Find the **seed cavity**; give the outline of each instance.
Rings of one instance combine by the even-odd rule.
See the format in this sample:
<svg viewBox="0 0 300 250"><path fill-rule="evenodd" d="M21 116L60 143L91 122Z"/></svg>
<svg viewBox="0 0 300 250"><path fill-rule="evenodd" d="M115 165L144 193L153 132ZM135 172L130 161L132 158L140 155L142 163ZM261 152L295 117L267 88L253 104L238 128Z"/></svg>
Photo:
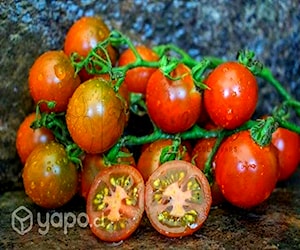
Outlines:
<svg viewBox="0 0 300 250"><path fill-rule="evenodd" d="M158 220L163 224L169 226L178 227L176 226L185 227L187 226L192 228L198 225L195 223L197 222L198 214L196 210L190 208L191 203L201 204L203 201L203 192L200 185L198 181L195 177L190 177L187 181L185 178L187 173L183 172L170 172L164 176L156 179L152 182L153 190L154 192L152 202L155 204L159 204L165 206L164 210L157 215Z"/></svg>
<svg viewBox="0 0 300 250"><path fill-rule="evenodd" d="M137 205L139 197L139 191L138 187L134 186L134 181L130 175L120 176L111 176L108 184L100 183L98 191L94 197L93 201L94 209L100 213L96 220L95 226L100 227L104 230L111 232L121 230L126 228L127 223L127 219L122 212L122 206L133 206ZM109 183L111 186L109 187Z"/></svg>

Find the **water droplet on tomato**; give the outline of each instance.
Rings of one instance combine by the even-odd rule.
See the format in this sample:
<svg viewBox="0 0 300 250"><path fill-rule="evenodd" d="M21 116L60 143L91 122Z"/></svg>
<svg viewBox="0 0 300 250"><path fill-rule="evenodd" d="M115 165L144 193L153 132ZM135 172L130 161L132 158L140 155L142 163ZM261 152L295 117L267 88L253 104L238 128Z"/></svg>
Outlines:
<svg viewBox="0 0 300 250"><path fill-rule="evenodd" d="M223 70L224 73L228 72L230 70L226 67L224 67Z"/></svg>
<svg viewBox="0 0 300 250"><path fill-rule="evenodd" d="M59 80L63 80L65 78L66 74L66 72L63 66L64 65L58 64L54 66L54 71L56 76Z"/></svg>
<svg viewBox="0 0 300 250"><path fill-rule="evenodd" d="M103 30L99 30L98 33L98 34L101 39L105 37L105 34L101 31Z"/></svg>
<svg viewBox="0 0 300 250"><path fill-rule="evenodd" d="M233 113L232 109L230 109L227 111L226 118L228 120L232 120L233 118Z"/></svg>
<svg viewBox="0 0 300 250"><path fill-rule="evenodd" d="M37 79L40 81L44 80L43 79L43 75L41 73L39 74Z"/></svg>

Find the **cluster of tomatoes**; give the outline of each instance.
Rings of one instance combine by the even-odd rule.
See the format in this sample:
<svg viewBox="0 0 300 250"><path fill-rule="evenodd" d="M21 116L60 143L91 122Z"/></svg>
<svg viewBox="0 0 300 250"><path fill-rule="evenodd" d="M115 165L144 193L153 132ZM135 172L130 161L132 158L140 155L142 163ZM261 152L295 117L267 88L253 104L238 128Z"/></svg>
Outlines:
<svg viewBox="0 0 300 250"><path fill-rule="evenodd" d="M78 193L84 197L91 230L103 241L120 241L130 236L140 224L144 211L152 225L161 234L171 237L179 237L191 234L200 228L208 216L211 205L217 205L225 201L242 208L251 208L263 202L270 196L278 181L286 180L293 174L299 163L300 138L298 133L282 127L273 127L269 143L261 145L252 138L251 127L260 128L264 121L274 121L273 117L264 117L258 122L251 120L258 101L258 87L255 75L241 62L223 62L207 70L199 77L200 66L190 59L190 64L181 60L171 60L166 49L154 49L141 45L135 46L119 34L113 36L103 21L98 17L82 17L71 26L66 36L63 50L45 52L36 59L30 70L28 82L31 95L36 104L36 112L28 115L19 127L16 140L17 151L24 166L22 175L26 194L39 206L53 209L64 205ZM151 132L139 137L125 133L136 103L144 111L141 115L149 116L153 128ZM135 158L129 148L133 145L141 145Z"/></svg>

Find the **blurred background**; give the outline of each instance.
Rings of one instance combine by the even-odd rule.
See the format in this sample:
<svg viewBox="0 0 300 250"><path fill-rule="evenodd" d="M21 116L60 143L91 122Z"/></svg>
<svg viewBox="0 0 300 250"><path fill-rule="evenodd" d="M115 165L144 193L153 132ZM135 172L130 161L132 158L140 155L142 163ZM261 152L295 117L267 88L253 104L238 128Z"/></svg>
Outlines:
<svg viewBox="0 0 300 250"><path fill-rule="evenodd" d="M100 15L111 29L117 29L127 35L136 43L142 43L150 46L159 44L172 43L187 51L190 55L199 60L206 55L219 57L228 60L234 60L238 51L246 48L254 51L257 58L266 66L270 68L277 79L298 99L300 98L300 6L298 0L265 0L251 1L211 0L189 1L167 0L163 1L129 0L120 1L112 0L108 1L90 0L58 1L44 0L31 1L7 0L0 2L0 67L0 193L9 190L22 188L21 175L22 166L15 150L15 136L19 125L26 115L33 110L33 104L29 95L27 81L29 69L39 55L48 50L62 49L66 32L73 22L82 16ZM260 98L257 114L263 114L268 112L281 100L274 89L264 82L260 81Z"/></svg>

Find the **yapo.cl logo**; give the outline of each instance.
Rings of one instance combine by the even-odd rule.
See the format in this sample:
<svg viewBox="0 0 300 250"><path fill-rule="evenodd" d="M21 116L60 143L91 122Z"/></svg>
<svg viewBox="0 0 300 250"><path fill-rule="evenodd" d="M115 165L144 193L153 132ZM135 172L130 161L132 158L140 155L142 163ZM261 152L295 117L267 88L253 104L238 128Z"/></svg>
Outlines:
<svg viewBox="0 0 300 250"><path fill-rule="evenodd" d="M27 233L32 229L33 225L33 215L31 211L27 208L25 206L21 206L16 209L13 212L11 216L11 225L14 231L16 231L18 234L23 235Z"/></svg>

